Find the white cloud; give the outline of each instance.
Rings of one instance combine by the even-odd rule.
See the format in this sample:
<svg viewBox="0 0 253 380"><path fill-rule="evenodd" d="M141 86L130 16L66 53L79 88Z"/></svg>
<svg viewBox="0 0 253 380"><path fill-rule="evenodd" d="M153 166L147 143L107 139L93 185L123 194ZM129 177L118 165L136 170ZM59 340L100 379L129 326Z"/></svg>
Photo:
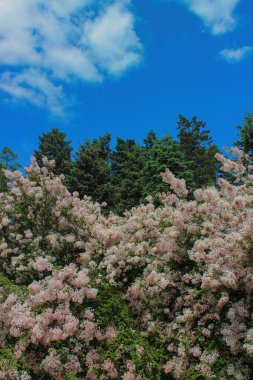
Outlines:
<svg viewBox="0 0 253 380"><path fill-rule="evenodd" d="M205 25L209 28L212 33L216 35L223 34L230 31L234 28L236 24L236 20L234 15L234 11L236 7L240 0L184 0L189 7L191 11L201 18Z"/></svg>
<svg viewBox="0 0 253 380"><path fill-rule="evenodd" d="M229 63L233 63L241 61L244 58L251 52L253 52L253 46L245 46L240 48L234 49L223 49L220 53L221 56Z"/></svg>
<svg viewBox="0 0 253 380"><path fill-rule="evenodd" d="M5 72L0 76L0 89L5 92L12 96L17 100L25 100L30 102L38 106L42 106L46 107L54 114L60 116L64 116L65 112L64 106L66 101L61 85L56 85L43 74L39 71L34 69L28 69L19 73Z"/></svg>
<svg viewBox="0 0 253 380"><path fill-rule="evenodd" d="M128 67L139 62L140 58L139 54L141 47L140 43L133 28L134 24L134 16L129 12L122 13L122 3L114 3L111 7L107 8L103 14L96 19L88 22L84 24L84 42L89 46L93 58L101 69L107 71L112 74L117 74L124 70Z"/></svg>
<svg viewBox="0 0 253 380"><path fill-rule="evenodd" d="M73 79L82 81L101 82L109 75L120 75L129 68L139 63L141 59L142 47L135 31L135 21L130 9L130 0L10 0L0 0L0 65L3 69L0 78L0 89L15 98L27 100L38 105L46 106L54 113L61 113L63 107L60 105L64 96L63 90L59 83L72 82Z"/></svg>

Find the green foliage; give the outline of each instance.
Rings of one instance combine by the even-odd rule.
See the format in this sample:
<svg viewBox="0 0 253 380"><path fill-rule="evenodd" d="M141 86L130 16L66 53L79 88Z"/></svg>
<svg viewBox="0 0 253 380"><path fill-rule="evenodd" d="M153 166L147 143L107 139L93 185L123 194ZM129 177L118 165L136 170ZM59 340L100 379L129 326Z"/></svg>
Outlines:
<svg viewBox="0 0 253 380"><path fill-rule="evenodd" d="M8 147L4 147L0 153L0 163L2 167L8 170L13 171L14 171L20 168L21 166L19 162L17 161L18 159L18 155L12 151L12 149Z"/></svg>
<svg viewBox="0 0 253 380"><path fill-rule="evenodd" d="M142 196L144 184L143 170L145 163L145 159L144 148L140 146L133 140L125 140L118 138L115 150L111 153L111 168L112 172L111 177L113 196L113 211L121 215L126 210L138 205Z"/></svg>
<svg viewBox="0 0 253 380"><path fill-rule="evenodd" d="M120 294L118 289L113 287L108 284L100 284L98 295L95 301L95 305L96 319L98 323L101 327L105 327L111 324L117 327L117 328L131 327L135 326L135 319L133 315L129 314L129 309L126 301L124 301Z"/></svg>
<svg viewBox="0 0 253 380"><path fill-rule="evenodd" d="M159 192L168 191L168 185L163 182L160 173L164 172L167 168L171 170L176 177L185 179L188 186L190 188L194 187L193 176L192 171L188 169L189 165L182 152L181 152L179 144L173 140L171 136L168 135L163 138L157 139L151 139L152 143L147 144L147 139L146 142L146 149L145 153L146 157L145 164L143 171L143 188L142 192L143 198L149 195L155 196Z"/></svg>
<svg viewBox="0 0 253 380"><path fill-rule="evenodd" d="M16 285L14 281L12 281L9 279L0 271L0 287L1 291L0 296L0 302L1 300L1 296L7 297L9 294L13 293L17 295L20 299L25 299L28 293L27 287L25 286Z"/></svg>
<svg viewBox="0 0 253 380"><path fill-rule="evenodd" d="M196 188L199 188L203 186L211 186L215 184L216 180L216 174L219 167L214 156L218 151L217 146L213 142L210 136L210 132L206 127L206 123L202 121L198 121L196 115L190 120L179 114L178 129L178 137L181 151L184 155L187 161L189 162L188 167L194 174L194 180Z"/></svg>
<svg viewBox="0 0 253 380"><path fill-rule="evenodd" d="M191 370L188 370L185 374L183 378L183 380L204 380L206 379L204 375L200 372L193 369L189 369Z"/></svg>
<svg viewBox="0 0 253 380"><path fill-rule="evenodd" d="M6 181L3 173L2 172L1 170L0 173L0 192L6 191L7 189L6 185Z"/></svg>
<svg viewBox="0 0 253 380"><path fill-rule="evenodd" d="M157 202L157 193L169 190L167 186L162 180L160 173L168 168L179 178L185 179L188 189L194 189L205 185L209 186L215 183L218 167L213 155L217 152L217 148L213 143L203 121L198 121L195 116L189 121L180 114L178 125L178 134L179 142L174 141L170 135L160 138L151 130L143 141L143 145L138 144L134 139L125 140L118 138L114 150L110 148L111 136L108 134L92 141L86 140L76 152L74 162L70 161L72 148L69 141L66 141L66 134L55 127L49 132L43 134L39 139L39 149L35 151L35 156L41 166L42 156L46 156L50 159L54 159L56 164L53 170L55 174L65 174L65 183L71 192L75 191L79 192L80 196L88 195L95 201L107 203L106 212L112 211L118 214L122 215L124 211L136 206L145 201L146 195L152 195Z"/></svg>
<svg viewBox="0 0 253 380"><path fill-rule="evenodd" d="M110 150L110 142L111 138L109 134L99 138L100 139L95 139L91 142L88 140L81 144L76 154L72 172L69 178L70 190L73 191L77 191L82 198L85 195L91 196L94 201L105 202L109 205L111 204L110 177L110 166L109 162Z"/></svg>
<svg viewBox="0 0 253 380"><path fill-rule="evenodd" d="M132 314L120 291L109 284L104 283L100 285L98 295L95 301L94 309L96 320L101 327L105 327L109 324L115 327L118 333L115 340L105 342L103 348L100 352L100 358L102 362L107 359L111 359L115 363L117 368L122 368L122 375L126 367L125 366L127 360L131 360L136 367L137 371L143 380L159 380L163 379L163 368L162 364L167 360L169 356L166 339L161 338L157 333L147 339L142 332L142 328L134 314ZM137 351L141 348L141 354Z"/></svg>
<svg viewBox="0 0 253 380"><path fill-rule="evenodd" d="M240 140L236 141L234 145L236 145L251 157L252 161L253 159L253 114L251 113L247 113L244 118L241 126L238 126L239 131L238 135L239 139Z"/></svg>
<svg viewBox="0 0 253 380"><path fill-rule="evenodd" d="M40 166L42 166L42 158L46 156L50 160L55 160L55 166L52 170L54 174L58 175L62 174L67 175L70 173L71 167L71 153L73 148L71 146L71 141L66 141L66 134L57 128L53 128L51 131L43 134L39 137L39 149L35 151L34 155L36 159Z"/></svg>
<svg viewBox="0 0 253 380"><path fill-rule="evenodd" d="M155 142L156 142L157 138L157 137L154 131L152 129L144 139L143 142L144 140L144 145L147 150L149 150L153 147Z"/></svg>
<svg viewBox="0 0 253 380"><path fill-rule="evenodd" d="M7 191L7 182L2 171L2 169L13 171L14 171L21 168L21 166L19 162L18 161L18 155L12 151L12 149L8 147L4 147L0 153L0 192L3 191Z"/></svg>
<svg viewBox="0 0 253 380"><path fill-rule="evenodd" d="M75 375L72 374L68 376L67 379L68 380L78 380L78 377Z"/></svg>
<svg viewBox="0 0 253 380"><path fill-rule="evenodd" d="M235 380L235 377L233 376L228 375L227 371L229 366L231 363L231 361L227 358L225 356L223 357L218 358L212 366L212 371L213 369L214 374L218 374L215 376L215 380L221 380L224 378L219 375L223 373L226 379L229 380Z"/></svg>
<svg viewBox="0 0 253 380"><path fill-rule="evenodd" d="M18 359L14 359L14 347L6 346L4 348L0 348L0 370L9 370L17 371L21 370L22 372L30 369L30 367L27 363L25 357L23 356L17 360Z"/></svg>

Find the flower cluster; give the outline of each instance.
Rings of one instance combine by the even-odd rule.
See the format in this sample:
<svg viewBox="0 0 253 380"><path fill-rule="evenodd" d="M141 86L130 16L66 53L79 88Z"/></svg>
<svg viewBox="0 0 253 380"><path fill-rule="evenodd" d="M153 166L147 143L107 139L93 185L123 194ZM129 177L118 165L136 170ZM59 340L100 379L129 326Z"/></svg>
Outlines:
<svg viewBox="0 0 253 380"><path fill-rule="evenodd" d="M97 325L94 314L91 309L92 305L97 296L98 289L91 285L91 271L97 264L85 254L85 244L91 240L93 227L101 217L99 204L94 204L87 198L80 200L76 194L71 195L63 185L60 178L53 177L50 173L51 161L44 160L45 167L40 168L34 159L32 165L28 168L26 178L18 172L5 172L9 182L10 192L0 195L0 240L1 272L5 278L23 290L22 294L17 294L2 286L1 290L0 323L2 330L0 341L0 358L2 349L12 346L12 360L17 362L17 369L25 359L29 371L25 372L10 368L10 361L0 359L0 378L7 379L26 379L24 374L27 373L28 379L45 374L56 380L64 379L69 375L76 375L84 371L82 364L89 352L93 350L97 343L115 339L117 334L113 326L101 328Z"/></svg>
<svg viewBox="0 0 253 380"><path fill-rule="evenodd" d="M147 204L138 206L120 217L115 215L103 216L99 205L92 203L89 198L79 199L78 193L70 194L59 178L50 175L50 167L53 163L45 159L43 169L33 160L24 178L19 172L6 173L11 191L0 195L0 270L9 285L2 284L0 314L0 349L11 349L14 367L1 360L0 379L26 379L44 377L58 380L70 378L92 380L114 379L131 380L173 378L177 380L197 378L246 380L252 378L253 340L253 170L249 160L237 149L233 148L234 160L217 155L223 169L235 181L226 181L227 174L219 178L217 186L197 190L190 197L183 181L178 179L168 170L163 174L163 180L170 185L170 191L159 195L162 207L156 207L151 197L147 197ZM156 360L151 360L151 352L155 352ZM133 345L130 337L138 337ZM129 326L125 323L129 315ZM16 292L17 285L22 291Z"/></svg>

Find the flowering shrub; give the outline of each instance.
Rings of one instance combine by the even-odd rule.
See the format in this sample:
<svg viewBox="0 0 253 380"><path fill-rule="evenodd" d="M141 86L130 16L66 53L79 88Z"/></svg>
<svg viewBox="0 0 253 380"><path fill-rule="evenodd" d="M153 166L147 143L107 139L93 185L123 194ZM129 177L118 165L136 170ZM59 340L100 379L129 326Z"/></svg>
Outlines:
<svg viewBox="0 0 253 380"><path fill-rule="evenodd" d="M251 379L253 367L253 259L253 170L248 158L235 148L231 151L238 159L231 160L217 154L224 171L235 177L233 183L219 177L219 186L196 190L193 196L189 196L183 180L175 178L169 170L162 174L164 180L170 187L170 191L159 195L163 207L156 207L149 196L146 203L129 211L122 217L111 214L106 218L102 215L100 206L86 197L81 200L77 193L70 194L61 181L63 177L54 177L49 170L54 163L45 159L43 169L33 160L24 178L19 172L5 172L10 191L0 194L0 379L53 379L57 380L68 379L120 379L125 380L158 379L237 379Z"/></svg>

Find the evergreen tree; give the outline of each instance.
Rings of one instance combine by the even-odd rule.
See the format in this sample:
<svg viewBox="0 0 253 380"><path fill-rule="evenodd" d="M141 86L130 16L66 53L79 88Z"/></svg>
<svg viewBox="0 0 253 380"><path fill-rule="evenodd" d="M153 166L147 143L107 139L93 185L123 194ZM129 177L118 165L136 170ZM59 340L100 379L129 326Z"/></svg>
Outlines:
<svg viewBox="0 0 253 380"><path fill-rule="evenodd" d="M6 180L2 171L2 169L13 171L20 169L21 167L20 163L16 160L18 160L18 155L12 151L13 150L9 147L4 147L0 153L0 191L7 191L7 184Z"/></svg>
<svg viewBox="0 0 253 380"><path fill-rule="evenodd" d="M187 184L188 188L194 187L193 174L188 168L189 165L180 149L179 144L173 140L171 136L168 135L163 138L155 139L152 145L146 145L146 161L143 173L144 183L142 195L144 199L148 195L155 196L157 193L168 190L168 185L163 182L160 173L165 172L166 168L170 169L177 177L185 179Z"/></svg>
<svg viewBox="0 0 253 380"><path fill-rule="evenodd" d="M34 155L40 165L42 165L42 159L45 155L49 160L55 160L55 166L52 171L57 175L62 174L67 176L70 174L71 166L71 153L73 148L71 146L71 141L66 141L66 134L57 128L53 128L51 131L43 134L39 138L39 149L35 151Z"/></svg>
<svg viewBox="0 0 253 380"><path fill-rule="evenodd" d="M95 139L91 142L88 140L81 144L75 156L73 167L69 180L69 186L71 191L78 191L81 198L85 195L91 196L94 201L102 202L106 202L110 208L111 202L110 179L110 165L109 161L110 153L110 146L111 136L107 133L105 136Z"/></svg>
<svg viewBox="0 0 253 380"><path fill-rule="evenodd" d="M157 139L156 133L155 133L152 129L144 139L143 142L144 140L144 145L146 149L151 149L154 145L154 144Z"/></svg>
<svg viewBox="0 0 253 380"><path fill-rule="evenodd" d="M238 126L239 132L239 139L235 144L247 154L250 156L252 161L253 161L253 114L251 113L247 113L243 120L243 124L240 126Z"/></svg>
<svg viewBox="0 0 253 380"><path fill-rule="evenodd" d="M204 186L214 185L216 181L216 174L218 169L217 162L214 156L218 151L217 146L213 142L208 129L206 129L206 123L202 121L198 121L195 115L190 121L181 115L179 115L178 128L178 136L180 148L185 157L188 162L188 168L193 172L195 184L197 188Z"/></svg>
<svg viewBox="0 0 253 380"><path fill-rule="evenodd" d="M111 155L112 182L113 202L113 211L121 215L126 209L130 209L139 204L143 190L143 171L145 160L144 148L140 146L133 139L125 140L118 138L115 150Z"/></svg>

